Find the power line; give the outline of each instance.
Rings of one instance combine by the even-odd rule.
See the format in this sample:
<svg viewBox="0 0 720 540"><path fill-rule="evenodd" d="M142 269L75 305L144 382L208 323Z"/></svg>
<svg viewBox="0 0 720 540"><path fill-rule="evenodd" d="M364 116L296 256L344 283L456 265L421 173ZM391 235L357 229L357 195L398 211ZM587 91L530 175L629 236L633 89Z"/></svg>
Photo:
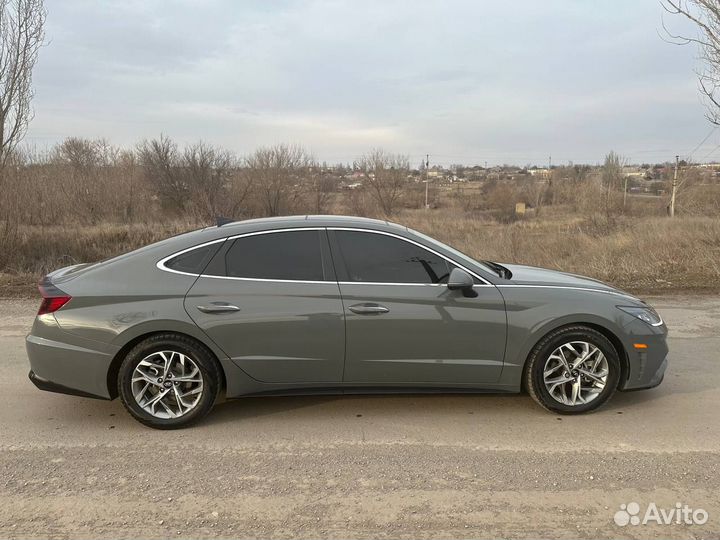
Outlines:
<svg viewBox="0 0 720 540"><path fill-rule="evenodd" d="M720 144L719 144L711 150L702 160L703 161L707 160L709 156L716 152L719 148L720 150Z"/></svg>
<svg viewBox="0 0 720 540"><path fill-rule="evenodd" d="M713 133L717 130L718 126L713 126L713 127L708 133L702 141L689 153L687 157L687 161L689 162L691 161L694 154L710 137Z"/></svg>

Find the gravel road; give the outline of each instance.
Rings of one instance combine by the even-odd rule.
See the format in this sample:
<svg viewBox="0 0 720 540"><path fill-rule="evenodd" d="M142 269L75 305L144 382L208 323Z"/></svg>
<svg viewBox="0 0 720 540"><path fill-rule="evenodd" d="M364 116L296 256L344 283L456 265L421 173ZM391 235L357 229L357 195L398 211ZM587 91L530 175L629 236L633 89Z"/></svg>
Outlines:
<svg viewBox="0 0 720 540"><path fill-rule="evenodd" d="M617 395L602 411L582 417L559 417L540 410L527 396L488 395L250 398L222 404L199 426L176 432L151 431L130 419L118 401L106 402L39 392L28 382L24 340L39 302L0 299L0 538L264 537L281 538L450 538L509 537L715 538L720 536L720 297L668 297L651 299L671 327L671 365L664 383L655 390ZM659 524L617 526L613 519L621 504L639 502L642 514L650 503L669 510L678 502L709 513L705 525Z"/></svg>

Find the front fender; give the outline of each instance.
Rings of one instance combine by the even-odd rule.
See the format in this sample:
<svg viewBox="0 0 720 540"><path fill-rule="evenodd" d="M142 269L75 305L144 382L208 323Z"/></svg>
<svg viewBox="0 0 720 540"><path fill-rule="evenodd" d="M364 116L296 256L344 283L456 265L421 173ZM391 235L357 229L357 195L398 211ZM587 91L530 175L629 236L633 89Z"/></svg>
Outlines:
<svg viewBox="0 0 720 540"><path fill-rule="evenodd" d="M563 326L582 324L598 327L622 348L621 360L627 369L627 352L632 346L623 329L627 322L624 313L614 306L624 301L619 296L602 292L549 288L500 289L506 301L508 328L508 335L505 360L501 377L501 383L513 386L520 391L524 368L529 355L536 344L547 334Z"/></svg>

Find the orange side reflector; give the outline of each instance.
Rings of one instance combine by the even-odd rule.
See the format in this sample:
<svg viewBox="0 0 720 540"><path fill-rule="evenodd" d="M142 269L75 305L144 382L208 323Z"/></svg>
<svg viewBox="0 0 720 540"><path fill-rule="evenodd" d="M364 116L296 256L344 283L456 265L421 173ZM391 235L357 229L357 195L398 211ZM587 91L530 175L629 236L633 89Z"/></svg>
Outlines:
<svg viewBox="0 0 720 540"><path fill-rule="evenodd" d="M648 345L643 343L635 343L634 346L635 349L647 349L648 347Z"/></svg>

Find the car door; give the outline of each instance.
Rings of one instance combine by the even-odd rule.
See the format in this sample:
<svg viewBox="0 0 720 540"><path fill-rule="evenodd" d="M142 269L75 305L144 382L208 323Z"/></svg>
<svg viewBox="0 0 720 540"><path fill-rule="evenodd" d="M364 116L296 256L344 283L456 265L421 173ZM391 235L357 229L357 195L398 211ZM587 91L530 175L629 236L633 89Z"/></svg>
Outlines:
<svg viewBox="0 0 720 540"><path fill-rule="evenodd" d="M346 354L344 383L448 385L497 382L502 369L506 335L506 319L504 301L497 288L479 279L473 295L448 289L445 283L451 270L457 265L440 254L404 237L385 232L366 230L334 229L329 231L333 257L340 282L340 289L345 307L346 327Z"/></svg>
<svg viewBox="0 0 720 540"><path fill-rule="evenodd" d="M330 258L326 232L323 228L256 232L228 239L187 294L185 301L186 311L204 332L247 374L259 381L274 383L341 383L344 355L344 319L342 303Z"/></svg>

